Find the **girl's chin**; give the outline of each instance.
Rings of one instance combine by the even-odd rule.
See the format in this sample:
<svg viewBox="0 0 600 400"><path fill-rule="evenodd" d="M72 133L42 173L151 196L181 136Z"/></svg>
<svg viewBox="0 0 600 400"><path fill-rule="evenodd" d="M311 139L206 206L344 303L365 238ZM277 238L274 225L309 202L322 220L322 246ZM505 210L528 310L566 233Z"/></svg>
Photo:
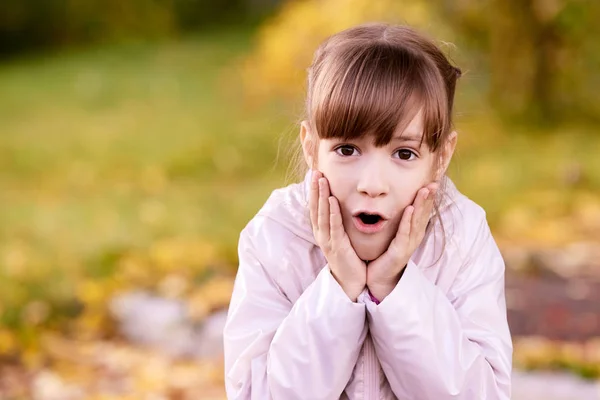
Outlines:
<svg viewBox="0 0 600 400"><path fill-rule="evenodd" d="M366 234L359 232L352 226L347 232L350 242L356 253L361 260L372 261L378 258L386 251L394 236L390 227L380 232L372 234Z"/></svg>
<svg viewBox="0 0 600 400"><path fill-rule="evenodd" d="M356 253L361 260L368 261L372 261L376 259L382 255L386 251L387 247L386 243L380 239L378 240L371 240L367 242L363 240L355 244L351 242Z"/></svg>

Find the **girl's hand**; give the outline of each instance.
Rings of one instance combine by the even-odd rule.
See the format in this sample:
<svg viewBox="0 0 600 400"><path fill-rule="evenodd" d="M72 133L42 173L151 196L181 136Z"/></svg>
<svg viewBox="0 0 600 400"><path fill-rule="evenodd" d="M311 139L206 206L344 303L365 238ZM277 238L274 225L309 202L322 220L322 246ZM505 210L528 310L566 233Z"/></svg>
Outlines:
<svg viewBox="0 0 600 400"><path fill-rule="evenodd" d="M381 302L392 291L399 281L401 274L415 250L422 242L433 206L435 197L439 184L435 182L424 187L419 190L413 203L405 208L397 233L385 253L369 264L367 270L367 285L371 294Z"/></svg>
<svg viewBox="0 0 600 400"><path fill-rule="evenodd" d="M352 301L355 301L366 285L366 265L357 255L351 244L343 226L340 208L338 200L331 195L328 182L321 172L314 171L312 179L309 201L310 218L313 230L317 243L323 252L334 277Z"/></svg>

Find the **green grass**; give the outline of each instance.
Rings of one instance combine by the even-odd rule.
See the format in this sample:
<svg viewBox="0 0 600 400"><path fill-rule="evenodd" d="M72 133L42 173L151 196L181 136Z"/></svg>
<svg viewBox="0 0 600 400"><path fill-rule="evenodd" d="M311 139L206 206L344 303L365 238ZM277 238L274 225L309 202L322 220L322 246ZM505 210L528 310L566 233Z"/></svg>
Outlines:
<svg viewBox="0 0 600 400"><path fill-rule="evenodd" d="M18 321L19 306L32 299L41 298L55 304L71 298L75 280L86 276L109 275L114 267L114 256L133 248L146 248L162 238L204 238L219 245L226 260L235 263L238 232L262 205L270 191L284 183L286 160L276 161L281 133L295 133L293 110L249 107L241 102L242 87L235 77L235 60L250 48L251 32L242 30L225 33L210 33L177 41L111 46L29 58L0 66L0 278L2 282L0 306L4 311L4 320ZM492 227L501 229L506 210L523 207L535 218L571 215L581 193L598 196L600 184L599 137L592 128L571 126L550 131L502 126L486 113L474 112L457 120L461 133L458 152L450 173L462 191L486 208ZM574 163L580 166L581 181L569 185L563 176ZM462 98L458 108L477 102Z"/></svg>
<svg viewBox="0 0 600 400"><path fill-rule="evenodd" d="M4 243L21 238L36 248L53 253L59 249L85 257L111 246L147 244L158 236L205 234L218 239L233 239L271 182L266 182L276 150L273 122L277 117L243 118L232 94L226 87L221 68L247 46L247 36L239 34L191 38L182 42L107 48L8 65L0 69L0 127L0 176L2 207L0 214L0 235Z"/></svg>
<svg viewBox="0 0 600 400"><path fill-rule="evenodd" d="M276 131L287 126L282 115L248 114L239 103L239 90L230 69L224 69L249 46L249 31L192 37L176 42L123 45L28 59L0 66L0 226L0 320L18 326L20 308L32 299L41 299L52 304L63 304L73 297L74 283L82 277L111 274L110 255L137 248L143 249L164 238L203 238L218 245L224 258L234 263L239 232L276 184L282 181L284 167L273 167L277 149Z"/></svg>

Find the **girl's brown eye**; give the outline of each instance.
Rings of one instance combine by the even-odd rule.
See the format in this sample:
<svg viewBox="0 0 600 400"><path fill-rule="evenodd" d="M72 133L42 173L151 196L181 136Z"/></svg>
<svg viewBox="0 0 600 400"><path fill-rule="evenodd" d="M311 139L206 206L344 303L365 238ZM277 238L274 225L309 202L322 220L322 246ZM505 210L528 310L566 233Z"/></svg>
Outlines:
<svg viewBox="0 0 600 400"><path fill-rule="evenodd" d="M343 156L351 156L353 155L355 150L353 147L347 146L342 146L337 149L339 153Z"/></svg>
<svg viewBox="0 0 600 400"><path fill-rule="evenodd" d="M399 158L403 160L410 160L414 153L413 151L405 149L403 149L397 151L398 155Z"/></svg>

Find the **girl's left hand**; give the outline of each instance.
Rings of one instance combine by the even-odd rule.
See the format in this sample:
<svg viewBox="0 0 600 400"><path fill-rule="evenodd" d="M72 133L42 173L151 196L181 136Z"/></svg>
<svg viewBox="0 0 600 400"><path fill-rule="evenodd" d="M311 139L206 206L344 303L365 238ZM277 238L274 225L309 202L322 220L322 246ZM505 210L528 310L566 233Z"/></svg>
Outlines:
<svg viewBox="0 0 600 400"><path fill-rule="evenodd" d="M439 186L438 182L432 182L418 191L413 204L406 207L403 213L396 236L390 244L386 252L368 264L367 271L367 286L372 295L381 301L392 291L397 284L405 267L413 253L423 240L426 228L433 208L435 196Z"/></svg>

